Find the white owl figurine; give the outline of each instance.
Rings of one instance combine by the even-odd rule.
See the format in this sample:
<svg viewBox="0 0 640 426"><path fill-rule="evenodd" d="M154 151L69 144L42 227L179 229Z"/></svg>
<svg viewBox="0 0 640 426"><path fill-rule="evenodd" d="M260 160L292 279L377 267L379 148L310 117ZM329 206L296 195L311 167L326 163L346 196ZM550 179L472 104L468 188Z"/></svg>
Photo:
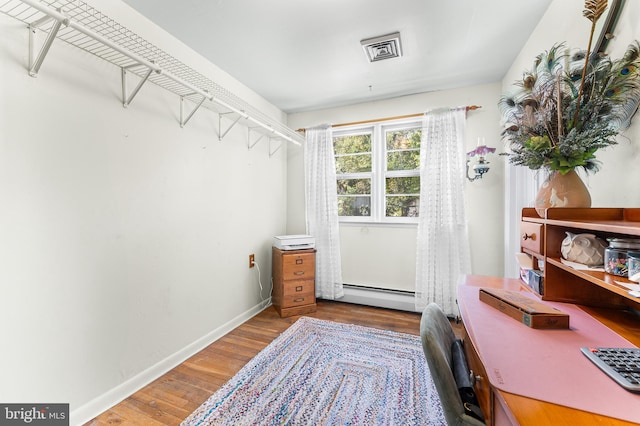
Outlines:
<svg viewBox="0 0 640 426"><path fill-rule="evenodd" d="M604 252L607 245L605 241L592 234L574 234L566 231L567 237L562 241L561 252L563 257L567 260L589 266L598 266L603 265L604 259Z"/></svg>

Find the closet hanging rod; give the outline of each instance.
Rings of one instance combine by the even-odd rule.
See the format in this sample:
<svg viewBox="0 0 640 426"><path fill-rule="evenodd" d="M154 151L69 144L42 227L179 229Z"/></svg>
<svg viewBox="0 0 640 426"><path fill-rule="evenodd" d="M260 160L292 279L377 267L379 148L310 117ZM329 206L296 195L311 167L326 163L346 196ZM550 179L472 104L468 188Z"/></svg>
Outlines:
<svg viewBox="0 0 640 426"><path fill-rule="evenodd" d="M292 143L301 147L301 143L282 133L276 130L272 127L254 118L249 115L244 111L240 110L217 98L214 98L213 101L234 112L241 115L246 119L269 131L275 135Z"/></svg>
<svg viewBox="0 0 640 426"><path fill-rule="evenodd" d="M339 127L344 127L348 126L364 124L403 119L420 117L426 115L425 111L420 113L417 113L404 115L373 119L344 123L335 124L331 125L332 128ZM476 110L482 107L474 104L470 106L466 106L466 111ZM302 128L297 130L297 132L305 133L306 129Z"/></svg>
<svg viewBox="0 0 640 426"><path fill-rule="evenodd" d="M213 96L207 92L162 69L157 65L128 50L123 48L112 42L108 39L81 25L76 23L71 19L62 13L43 4L36 0L20 0L24 3L51 17L57 21L62 22L65 26L70 27L94 39L138 63L147 67L157 73L162 75L191 90L205 97L212 101Z"/></svg>
<svg viewBox="0 0 640 426"><path fill-rule="evenodd" d="M212 94L207 90L198 87L164 69L157 64L113 42L107 38L75 21L64 13L64 8L59 11L37 0L21 0L19 1L39 11L47 16L36 21L32 24L37 27L48 20L52 19L97 41L128 58L134 62L133 66L140 65L145 66L157 74L173 81L183 87L192 91L190 95L198 94L210 101L218 104L252 122L264 129L274 136L288 141L297 145L302 145L299 141L281 131L275 129L273 125L266 123L259 118L255 118L242 109L233 106Z"/></svg>

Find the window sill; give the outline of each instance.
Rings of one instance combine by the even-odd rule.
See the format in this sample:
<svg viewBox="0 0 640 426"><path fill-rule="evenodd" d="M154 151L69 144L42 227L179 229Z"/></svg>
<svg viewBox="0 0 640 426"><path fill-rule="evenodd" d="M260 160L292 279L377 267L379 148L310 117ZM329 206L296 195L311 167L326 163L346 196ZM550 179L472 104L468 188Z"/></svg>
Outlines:
<svg viewBox="0 0 640 426"><path fill-rule="evenodd" d="M418 222L384 222L362 221L339 221L339 226L356 227L381 227L392 228L396 227L401 228L417 228Z"/></svg>

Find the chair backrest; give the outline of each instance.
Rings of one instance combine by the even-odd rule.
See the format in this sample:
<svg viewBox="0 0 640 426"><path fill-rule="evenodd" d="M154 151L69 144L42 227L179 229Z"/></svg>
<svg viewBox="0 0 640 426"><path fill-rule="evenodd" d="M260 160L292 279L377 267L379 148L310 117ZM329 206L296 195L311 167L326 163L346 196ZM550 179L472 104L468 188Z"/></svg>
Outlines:
<svg viewBox="0 0 640 426"><path fill-rule="evenodd" d="M460 394L452 370L452 359L451 350L456 337L452 327L448 319L437 304L431 303L424 310L421 318L420 331L423 348L431 375L439 395L443 408L445 418L449 426L458 425L484 425L484 423L466 414Z"/></svg>

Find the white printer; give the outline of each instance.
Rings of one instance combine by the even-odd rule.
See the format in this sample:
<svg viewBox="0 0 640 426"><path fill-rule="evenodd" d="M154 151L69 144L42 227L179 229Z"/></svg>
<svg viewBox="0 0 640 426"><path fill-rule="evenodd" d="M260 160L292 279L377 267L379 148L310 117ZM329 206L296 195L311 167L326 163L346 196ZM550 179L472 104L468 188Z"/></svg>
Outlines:
<svg viewBox="0 0 640 426"><path fill-rule="evenodd" d="M285 235L283 236L275 236L273 246L281 250L298 250L311 249L315 248L315 237L308 235Z"/></svg>

